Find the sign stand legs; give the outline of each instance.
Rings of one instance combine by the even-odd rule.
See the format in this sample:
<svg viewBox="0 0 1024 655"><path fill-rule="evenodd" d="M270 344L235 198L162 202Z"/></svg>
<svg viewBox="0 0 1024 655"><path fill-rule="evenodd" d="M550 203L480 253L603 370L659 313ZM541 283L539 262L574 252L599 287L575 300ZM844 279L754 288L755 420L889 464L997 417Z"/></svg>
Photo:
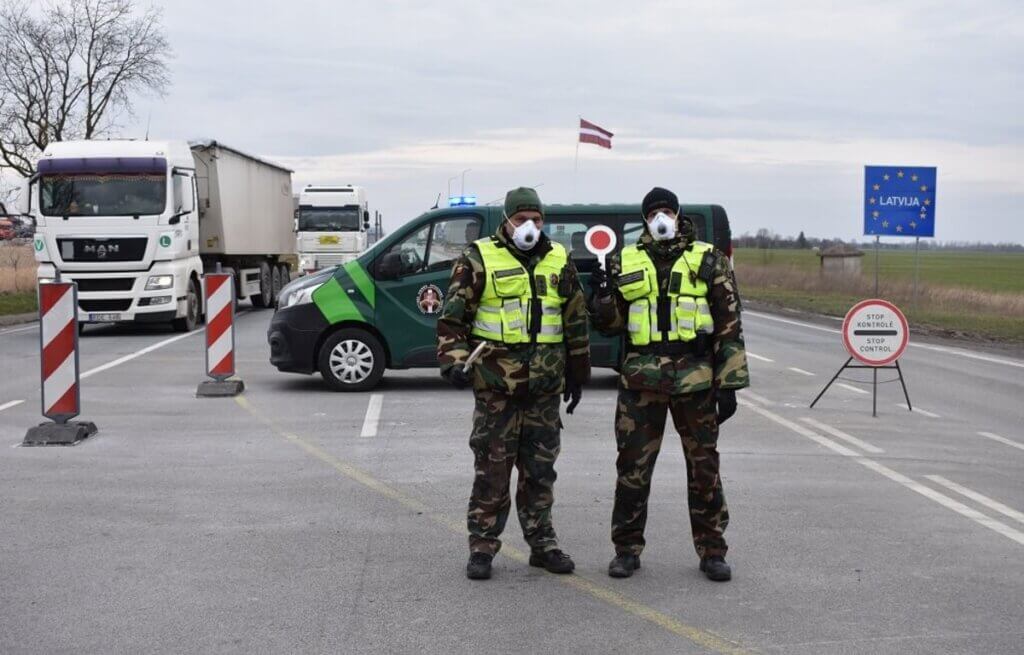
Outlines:
<svg viewBox="0 0 1024 655"><path fill-rule="evenodd" d="M892 365L880 366L875 366L855 364L851 365L853 358L851 355L815 398L812 402L809 407L813 408L820 399L838 378L845 369L872 369L872 416L877 418L877 397L878 383L877 374L880 369L887 369L896 370L898 374L898 379L901 385L907 405L908 411L912 411L911 403L901 368L897 359Z"/></svg>

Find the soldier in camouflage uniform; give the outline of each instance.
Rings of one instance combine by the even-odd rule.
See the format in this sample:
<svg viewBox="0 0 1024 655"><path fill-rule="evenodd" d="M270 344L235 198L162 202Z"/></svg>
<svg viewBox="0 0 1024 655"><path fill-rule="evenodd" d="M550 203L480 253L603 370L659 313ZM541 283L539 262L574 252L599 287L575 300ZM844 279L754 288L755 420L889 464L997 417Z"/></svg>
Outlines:
<svg viewBox="0 0 1024 655"><path fill-rule="evenodd" d="M571 558L560 550L552 523L554 464L560 449L559 393L570 402L567 411L571 414L590 375L589 340L585 301L575 268L565 249L541 232L544 209L534 189L521 188L508 192L504 208L506 218L493 236L474 241L455 263L446 304L438 321L438 357L442 376L458 388L472 385L476 401L470 443L475 462L475 475L468 512L470 558L466 575L472 579L490 578L492 557L501 547L500 537L510 511L510 479L513 468L518 470L516 504L519 521L531 551L530 564L557 573L569 573L575 568ZM470 354L482 341L487 345L468 373L463 369Z"/></svg>
<svg viewBox="0 0 1024 655"><path fill-rule="evenodd" d="M719 473L718 426L736 411L736 390L748 386L749 379L739 313L739 302L728 258L710 245L695 240L691 221L679 218L679 204L674 193L656 187L644 199L642 207L647 226L637 244L608 259L608 271L598 270L589 281L594 290L590 308L593 324L604 335L626 334L626 354L622 365L615 422L618 455L612 538L617 554L608 567L611 577L629 577L640 565L651 480L662 441L668 411L682 439L688 478L688 504L693 539L702 570L711 580L726 581L732 573L724 558L728 547L723 536L729 517Z"/></svg>

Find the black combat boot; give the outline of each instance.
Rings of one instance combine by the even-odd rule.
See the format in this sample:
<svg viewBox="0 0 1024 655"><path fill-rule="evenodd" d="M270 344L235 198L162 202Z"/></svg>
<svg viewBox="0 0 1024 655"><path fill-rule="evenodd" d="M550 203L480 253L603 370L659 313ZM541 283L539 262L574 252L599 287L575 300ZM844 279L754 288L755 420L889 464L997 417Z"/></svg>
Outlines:
<svg viewBox="0 0 1024 655"><path fill-rule="evenodd" d="M636 569L640 569L641 565L639 556L628 553L619 553L610 563L608 569L608 575L617 578L624 578L631 577Z"/></svg>
<svg viewBox="0 0 1024 655"><path fill-rule="evenodd" d="M560 574L567 574L574 571L575 565L571 557L560 550L556 549L547 551L532 551L529 560L529 566L545 568L548 572Z"/></svg>
<svg viewBox="0 0 1024 655"><path fill-rule="evenodd" d="M714 581L729 581L731 578L731 568L726 562L723 556L716 556L704 557L700 563L700 570L705 573L707 578Z"/></svg>
<svg viewBox="0 0 1024 655"><path fill-rule="evenodd" d="M470 556L469 561L467 565L466 574L469 579L474 579L478 580L489 579L491 576L492 563L493 555L482 552L473 552Z"/></svg>

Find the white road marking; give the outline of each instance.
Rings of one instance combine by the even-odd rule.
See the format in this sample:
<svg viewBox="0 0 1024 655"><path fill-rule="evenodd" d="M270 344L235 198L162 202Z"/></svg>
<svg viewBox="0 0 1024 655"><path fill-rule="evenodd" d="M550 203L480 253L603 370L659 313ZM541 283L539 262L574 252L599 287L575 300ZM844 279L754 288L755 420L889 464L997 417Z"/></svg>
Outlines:
<svg viewBox="0 0 1024 655"><path fill-rule="evenodd" d="M743 389L738 392L744 397L747 397L753 400L761 403L767 406L771 406L775 404L770 400L764 397L752 392L747 389Z"/></svg>
<svg viewBox="0 0 1024 655"><path fill-rule="evenodd" d="M834 385L854 392L862 394L868 394L869 392L854 386L839 382Z"/></svg>
<svg viewBox="0 0 1024 655"><path fill-rule="evenodd" d="M995 357L967 350L914 342L910 342L909 346L946 354L957 356L998 364L1020 368L1024 368L1024 361ZM829 333L840 334L841 330L833 329L807 323L779 317L755 311L745 310L743 315L747 315Z"/></svg>
<svg viewBox="0 0 1024 655"><path fill-rule="evenodd" d="M811 372L795 367L786 367L791 371L807 376L815 376L815 374Z"/></svg>
<svg viewBox="0 0 1024 655"><path fill-rule="evenodd" d="M748 351L745 354L749 357L756 360L763 361L769 363L773 363L775 360L752 353Z"/></svg>
<svg viewBox="0 0 1024 655"><path fill-rule="evenodd" d="M963 516L1024 546L1024 533L990 517L952 498L923 485L907 477L888 467L873 460L762 407L741 399L740 402L756 413L811 440L880 474L914 491Z"/></svg>
<svg viewBox="0 0 1024 655"><path fill-rule="evenodd" d="M166 346L170 344L194 335L204 333L204 328L199 328L194 331L172 337L156 343L107 363L81 373L80 379L84 379L96 374L110 369Z"/></svg>
<svg viewBox="0 0 1024 655"><path fill-rule="evenodd" d="M373 437L377 435L378 427L382 406L382 394L371 394L369 400L360 437Z"/></svg>
<svg viewBox="0 0 1024 655"><path fill-rule="evenodd" d="M38 329L38 322L34 322L33 324L25 327L14 328L0 331L0 336L9 334L13 334Z"/></svg>
<svg viewBox="0 0 1024 655"><path fill-rule="evenodd" d="M868 452L876 454L880 454L886 451L838 429L818 421L812 418L806 417L801 419L806 423L823 431L858 447Z"/></svg>
<svg viewBox="0 0 1024 655"><path fill-rule="evenodd" d="M932 412L922 409L918 407L914 407L911 411L915 413L918 413L931 418L941 418L941 416ZM903 409L908 409L908 405L905 403L896 403L895 405Z"/></svg>
<svg viewBox="0 0 1024 655"><path fill-rule="evenodd" d="M15 401L10 401L1 405L0 406L0 412L5 410L16 406L23 403L25 400L13 400Z"/></svg>
<svg viewBox="0 0 1024 655"><path fill-rule="evenodd" d="M1018 511L986 496L949 480L939 475L927 475L926 478L949 489L973 500L989 508L1005 515L1019 522L1024 523L1024 513Z"/></svg>
<svg viewBox="0 0 1024 655"><path fill-rule="evenodd" d="M995 433L979 431L977 434L1019 449L1024 450L1024 444L1019 443Z"/></svg>

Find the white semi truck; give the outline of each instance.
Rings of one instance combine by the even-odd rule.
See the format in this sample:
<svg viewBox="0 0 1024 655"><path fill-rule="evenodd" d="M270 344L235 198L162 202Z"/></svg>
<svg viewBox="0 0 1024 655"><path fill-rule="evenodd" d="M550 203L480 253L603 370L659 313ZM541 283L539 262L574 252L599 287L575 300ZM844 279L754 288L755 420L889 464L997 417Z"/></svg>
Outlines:
<svg viewBox="0 0 1024 655"><path fill-rule="evenodd" d="M354 260L367 249L370 219L365 190L361 187L348 185L318 186L309 184L299 194L295 226L300 275Z"/></svg>
<svg viewBox="0 0 1024 655"><path fill-rule="evenodd" d="M57 142L47 146L19 199L21 211L35 219L34 247L40 281L60 276L78 283L80 324L107 322L168 322L181 332L194 329L204 314L201 276L218 268L234 273L238 299L250 298L256 307L271 307L281 286L291 278L287 258L293 254L291 170L212 141L195 142L107 140Z"/></svg>

